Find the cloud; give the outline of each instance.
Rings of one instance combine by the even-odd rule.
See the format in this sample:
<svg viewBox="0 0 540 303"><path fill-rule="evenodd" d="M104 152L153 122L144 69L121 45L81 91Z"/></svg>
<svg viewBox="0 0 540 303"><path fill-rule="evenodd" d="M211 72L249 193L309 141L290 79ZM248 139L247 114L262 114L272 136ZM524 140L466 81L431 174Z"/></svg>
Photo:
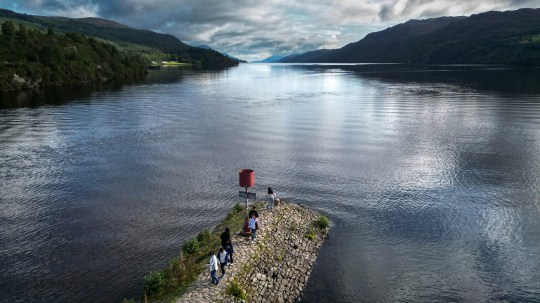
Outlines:
<svg viewBox="0 0 540 303"><path fill-rule="evenodd" d="M415 18L416 19L430 18L444 16L467 16L473 14L494 10L502 11L506 10L510 10L527 7L536 8L540 7L540 2L536 0L472 0L468 1L440 0L435 1L429 0L394 0L381 4L379 14L380 21L391 21L395 22L404 21Z"/></svg>
<svg viewBox="0 0 540 303"><path fill-rule="evenodd" d="M193 45L207 44L216 49L240 57L260 58L269 54L283 54L298 53L321 48L336 48L361 39L367 34L414 18L418 19L451 15L467 15L492 10L506 10L524 7L540 7L540 1L533 0L338 0L301 1L297 0L160 0L27 0L14 1L0 0L0 6L13 9L20 12L45 15L59 15L71 17L97 16L113 20L137 28L144 28L175 35L183 41Z"/></svg>

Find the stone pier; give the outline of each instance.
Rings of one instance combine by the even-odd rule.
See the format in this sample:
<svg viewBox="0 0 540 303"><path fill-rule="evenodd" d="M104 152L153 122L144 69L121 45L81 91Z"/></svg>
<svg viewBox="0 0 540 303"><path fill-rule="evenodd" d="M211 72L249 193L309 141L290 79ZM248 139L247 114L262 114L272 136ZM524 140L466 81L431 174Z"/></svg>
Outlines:
<svg viewBox="0 0 540 303"><path fill-rule="evenodd" d="M226 268L227 272L218 285L213 285L207 268L188 289L181 298L175 302L180 303L209 302L275 302L279 303L290 302L297 302L301 297L302 290L307 282L319 250L327 234L326 229L322 230L313 223L321 216L312 210L295 204L283 203L271 211L265 210L259 210L259 229L257 233L257 242L251 243L250 238L240 235L238 230L232 238L234 249L234 263ZM231 290L233 285L239 287L246 296L246 300L240 300L238 296L227 295L227 290ZM220 269L217 277L221 277Z"/></svg>

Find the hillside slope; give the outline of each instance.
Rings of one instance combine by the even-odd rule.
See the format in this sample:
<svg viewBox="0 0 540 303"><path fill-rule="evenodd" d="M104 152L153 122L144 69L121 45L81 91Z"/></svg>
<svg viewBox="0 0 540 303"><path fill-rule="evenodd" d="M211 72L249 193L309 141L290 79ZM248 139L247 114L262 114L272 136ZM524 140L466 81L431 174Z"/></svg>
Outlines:
<svg viewBox="0 0 540 303"><path fill-rule="evenodd" d="M496 12L488 12L467 17L445 17L422 20L412 20L389 28L382 31L369 34L363 39L357 42L349 44L340 49L314 51L281 61L288 62L354 63L362 62L369 63L405 63L428 64L497 64L540 65L540 9L521 9L516 11Z"/></svg>
<svg viewBox="0 0 540 303"><path fill-rule="evenodd" d="M77 19L62 17L49 17L21 14L8 10L0 9L0 18L24 21L45 28L52 27L55 31L66 32L74 32L110 41L122 48L148 55L152 55L155 57L145 56L150 59L163 60L173 60L200 65L204 67L224 67L237 65L238 62L219 53L213 50L203 49L187 45L172 35L157 33L149 30L135 29L114 21L98 18L83 18Z"/></svg>
<svg viewBox="0 0 540 303"><path fill-rule="evenodd" d="M11 21L7 21L2 24L0 36L0 91L13 90L28 88L65 85L75 85L106 81L114 79L135 79L142 78L145 74L144 62L140 56L127 56L122 54L111 44L98 41L94 38L89 38L77 33L67 33L63 35L58 35L51 29L44 33L35 29L28 30L23 24L17 28Z"/></svg>

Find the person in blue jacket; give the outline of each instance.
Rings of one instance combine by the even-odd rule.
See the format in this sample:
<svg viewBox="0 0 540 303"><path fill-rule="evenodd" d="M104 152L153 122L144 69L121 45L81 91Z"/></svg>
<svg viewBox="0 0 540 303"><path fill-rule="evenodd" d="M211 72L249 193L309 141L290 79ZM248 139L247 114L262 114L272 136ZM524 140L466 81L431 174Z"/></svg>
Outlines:
<svg viewBox="0 0 540 303"><path fill-rule="evenodd" d="M233 262L233 256L234 250L233 245L230 239L226 242L225 247L225 249L228 254L229 258L229 262L228 265L230 266Z"/></svg>

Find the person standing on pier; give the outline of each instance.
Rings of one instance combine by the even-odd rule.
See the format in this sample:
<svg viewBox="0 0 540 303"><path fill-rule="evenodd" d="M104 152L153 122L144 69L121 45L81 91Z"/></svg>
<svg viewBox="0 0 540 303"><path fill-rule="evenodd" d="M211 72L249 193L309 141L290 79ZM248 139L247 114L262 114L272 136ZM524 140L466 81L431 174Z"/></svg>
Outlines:
<svg viewBox="0 0 540 303"><path fill-rule="evenodd" d="M268 210L272 210L275 202L276 195L273 191L271 187L268 187L268 191L267 200L268 201L267 208Z"/></svg>
<svg viewBox="0 0 540 303"><path fill-rule="evenodd" d="M251 236L252 242L255 242L256 240L256 231L258 228L258 222L255 214L252 214L250 219L249 222L249 227L251 231Z"/></svg>
<svg viewBox="0 0 540 303"><path fill-rule="evenodd" d="M212 280L212 283L216 285L219 283L219 279L217 278L216 274L218 267L218 261L216 257L212 251L207 255L210 257L209 267Z"/></svg>

